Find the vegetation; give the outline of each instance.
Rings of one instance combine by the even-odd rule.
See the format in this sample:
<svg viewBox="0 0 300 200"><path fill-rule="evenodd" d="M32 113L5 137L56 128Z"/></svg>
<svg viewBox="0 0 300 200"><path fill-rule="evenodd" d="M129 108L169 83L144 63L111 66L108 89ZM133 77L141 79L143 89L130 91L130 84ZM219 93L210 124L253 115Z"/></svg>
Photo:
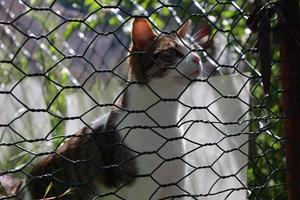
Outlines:
<svg viewBox="0 0 300 200"><path fill-rule="evenodd" d="M47 107L47 111L50 115L52 129L50 138L56 138L53 143L54 148L62 142L65 131L65 126L67 97L75 89L78 83L68 69L72 64L70 57L77 55L67 53L64 42L70 39L73 34L87 34L96 33L102 35L112 32L127 34L126 29L129 25L128 21L133 17L127 14L136 15L146 15L160 31L165 31L169 21L174 15L179 17L178 19L185 20L189 18L201 26L208 24L211 28L211 37L213 41L217 32L226 36L227 42L226 49L234 49L233 53L241 57L241 62L245 61L248 65L246 70L252 72L251 103L249 111L252 117L249 123L249 156L248 177L249 199L286 199L285 170L284 150L282 136L282 123L280 105L281 94L279 78L279 57L278 50L274 47L272 73L272 85L270 95L266 96L263 92L255 49L256 35L251 34L246 24L248 13L254 9L250 1L239 0L235 1L217 1L213 0L179 1L175 0L163 1L165 5L155 0L125 0L121 1L109 0L102 0L98 1L92 0L48 0L46 4L59 3L68 9L79 13L77 18L65 21L49 10L43 11L32 10L25 15L37 21L42 28L45 38L33 39L38 48L29 57L23 52L19 52L12 63L8 62L0 62L0 84L5 85L30 75L30 66L33 58L35 66L39 66L39 76L43 82L44 98ZM202 58L205 60L212 56L218 47L212 45L204 51L208 54ZM31 0L29 4L33 7L40 7L40 1ZM94 83L104 87L110 79L105 78L106 82L100 80ZM108 32L103 32L101 28L109 25ZM89 91L96 89L94 84ZM12 49L23 48L17 46ZM1 56L1 60L7 59Z"/></svg>

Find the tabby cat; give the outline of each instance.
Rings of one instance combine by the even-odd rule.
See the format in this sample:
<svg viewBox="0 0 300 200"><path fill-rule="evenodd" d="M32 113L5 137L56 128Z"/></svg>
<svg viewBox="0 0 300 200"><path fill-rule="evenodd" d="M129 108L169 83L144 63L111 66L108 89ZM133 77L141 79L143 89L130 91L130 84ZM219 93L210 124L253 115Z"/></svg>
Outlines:
<svg viewBox="0 0 300 200"><path fill-rule="evenodd" d="M39 199L43 198L54 199L84 200L91 199L125 199L134 200L157 199L172 199L176 197L189 195L185 188L186 163L184 161L185 149L183 133L179 129L177 116L179 104L178 100L185 90L199 75L201 71L200 58L191 49L191 45L185 38L192 22L188 21L175 32L168 34L156 34L146 19L142 18L135 18L132 30L132 45L129 57L129 66L128 83L109 114L97 122L80 130L70 139L53 153L42 158L31 171L26 182L27 194L26 199ZM46 195L47 187L49 190Z"/></svg>

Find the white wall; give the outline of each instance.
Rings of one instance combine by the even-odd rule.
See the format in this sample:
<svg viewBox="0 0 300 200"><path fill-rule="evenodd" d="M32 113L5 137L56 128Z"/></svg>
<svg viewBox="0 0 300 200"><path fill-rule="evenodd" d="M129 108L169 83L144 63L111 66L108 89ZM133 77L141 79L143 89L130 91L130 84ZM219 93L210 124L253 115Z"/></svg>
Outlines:
<svg viewBox="0 0 300 200"><path fill-rule="evenodd" d="M20 83L15 82L8 85L1 85L1 91L11 91L11 94L0 94L0 124L6 124L10 126L0 127L0 166L8 166L21 167L26 159L28 159L34 156L29 152L35 153L42 152L50 149L51 146L50 142L27 142L27 140L32 140L45 137L49 134L51 129L50 124L50 117L48 113L44 112L38 112L30 111L30 109L46 109L46 105L44 100L42 88L42 82L37 78L32 77L30 78L24 78ZM8 144L16 143L13 145L8 145ZM0 170L9 170L4 168Z"/></svg>
<svg viewBox="0 0 300 200"><path fill-rule="evenodd" d="M249 85L248 78L240 75L230 75L226 76L220 76L209 78L208 83L199 82L193 85L187 92L183 101L188 105L193 106L201 106L207 108L189 111L187 107L182 108L181 117L188 113L182 120L184 130L188 130L186 136L191 142L187 141L187 147L191 152L184 159L194 167L188 167L191 173L188 179L192 193L198 195L200 200L219 200L223 199L232 200L241 200L246 199L247 176L248 150L248 135L246 134L248 130L248 123L242 121L249 119L249 113L247 113L249 106ZM242 101L236 98L223 98L222 95L231 95L238 96ZM184 123L190 120L200 120L200 122L194 123ZM223 123L235 123L229 125ZM239 189L244 189L236 191L233 189Z"/></svg>
<svg viewBox="0 0 300 200"><path fill-rule="evenodd" d="M184 157L184 160L194 167L189 167L188 186L186 189L192 194L199 195L198 199L204 200L219 200L224 199L241 200L246 199L247 176L248 148L248 135L242 133L247 133L248 129L248 123L242 120L249 120L249 85L248 78L241 75L229 75L209 78L208 82L197 82L188 89L183 97L182 101L189 106L200 106L206 108L195 110L191 110L186 107L182 107L180 117L183 130L186 131L186 148L191 152ZM30 112L11 95L6 95L0 94L0 124L11 123L10 127L0 127L0 143L22 142L18 144L28 151L37 153L52 149L51 142L46 141L30 143L20 141L45 137L51 129L50 122L50 115L45 112ZM109 110L109 107L98 107L83 115L88 110L96 105L87 95L80 90L67 97L67 116L82 116L80 120L70 120L66 121L66 134L72 134L80 127L85 126L81 120L88 123L98 116ZM38 109L42 109L46 108L43 96L42 83L39 79L31 77L22 81L12 92L15 97L24 103L30 108ZM6 163L12 162L17 165L6 165L11 166L20 167L23 161L33 156L15 145L10 146L0 145L0 166L5 166ZM100 103L111 102L121 89L117 87L110 87L103 91L93 92L89 93ZM237 95L241 100L234 98L224 98L223 95ZM1 90L10 90L15 84L10 84ZM199 120L196 122L191 122L190 120ZM241 188L242 190L234 191Z"/></svg>

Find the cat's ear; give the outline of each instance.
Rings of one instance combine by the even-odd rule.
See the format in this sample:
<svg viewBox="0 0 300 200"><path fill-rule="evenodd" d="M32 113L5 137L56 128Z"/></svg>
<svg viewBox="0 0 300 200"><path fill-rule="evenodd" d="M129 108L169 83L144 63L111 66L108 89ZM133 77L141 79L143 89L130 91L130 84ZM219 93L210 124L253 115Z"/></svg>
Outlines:
<svg viewBox="0 0 300 200"><path fill-rule="evenodd" d="M157 36L153 31L150 25L146 19L142 18L136 18L133 22L132 34L133 48L135 49L142 50L146 50L152 43L156 37Z"/></svg>
<svg viewBox="0 0 300 200"><path fill-rule="evenodd" d="M181 38L185 38L187 34L191 27L191 22L192 24L191 20L189 20L185 22L177 31L177 35L181 37Z"/></svg>

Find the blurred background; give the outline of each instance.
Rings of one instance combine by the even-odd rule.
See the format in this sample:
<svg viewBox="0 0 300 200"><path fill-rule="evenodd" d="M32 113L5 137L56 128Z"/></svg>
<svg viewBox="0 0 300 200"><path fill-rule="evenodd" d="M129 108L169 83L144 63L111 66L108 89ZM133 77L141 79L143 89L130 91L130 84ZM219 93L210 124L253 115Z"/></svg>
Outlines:
<svg viewBox="0 0 300 200"><path fill-rule="evenodd" d="M272 52L272 71L270 95L266 97L263 90L256 47L256 34L252 33L246 24L250 12L254 10L257 2L250 0L225 1L203 0L190 1L186 0L118 0L71 0L1 0L0 5L0 171L21 178L25 176L37 154L53 150L65 140L65 136L72 134L79 128L92 121L102 114L109 111L116 97L120 92L125 82L127 70L127 56L129 52L131 23L134 16L146 16L159 34L177 30L182 23L189 19L193 22L190 38L195 45L195 50L201 57L205 69L201 80L206 82L219 76L234 74L243 78L244 87L237 91L236 99L244 104L243 111L234 123L243 125L243 134L247 135L245 142L247 146L247 152L243 152L247 158L246 167L246 182L243 187L247 194L247 199L286 199L285 161L282 134L282 118L279 104L282 92L279 80L279 54L276 46ZM199 31L204 27L209 27L209 35L205 38L199 38ZM242 90L248 87L245 96L246 100L238 97ZM271 1L259 1L264 4ZM227 123L220 121L223 126ZM240 143L241 148L245 145Z"/></svg>

